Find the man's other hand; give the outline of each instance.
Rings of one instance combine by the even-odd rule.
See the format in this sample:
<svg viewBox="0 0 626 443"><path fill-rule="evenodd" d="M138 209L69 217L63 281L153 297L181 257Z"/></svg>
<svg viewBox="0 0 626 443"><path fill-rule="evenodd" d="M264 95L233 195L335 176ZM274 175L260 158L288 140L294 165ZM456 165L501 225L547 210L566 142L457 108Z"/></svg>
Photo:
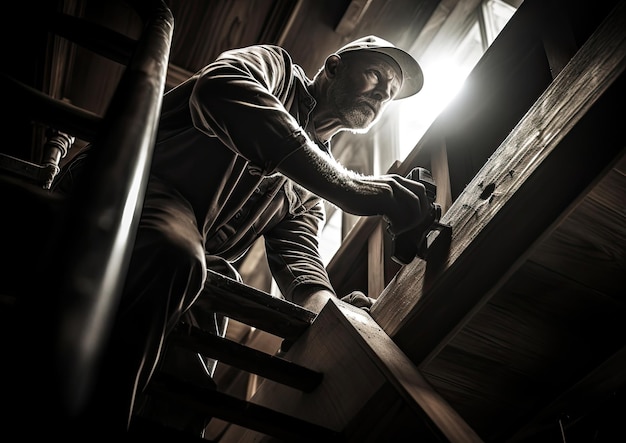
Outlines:
<svg viewBox="0 0 626 443"><path fill-rule="evenodd" d="M366 295L360 291L354 291L349 294L341 298L341 301L345 302L349 304L362 309L368 312L373 304L374 304L376 300Z"/></svg>

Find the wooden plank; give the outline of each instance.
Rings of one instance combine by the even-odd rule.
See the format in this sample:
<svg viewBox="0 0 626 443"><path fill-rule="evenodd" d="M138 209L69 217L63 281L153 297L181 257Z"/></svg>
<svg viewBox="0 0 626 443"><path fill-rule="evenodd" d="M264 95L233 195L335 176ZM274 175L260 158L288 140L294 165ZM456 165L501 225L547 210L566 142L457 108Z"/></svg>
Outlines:
<svg viewBox="0 0 626 443"><path fill-rule="evenodd" d="M233 366L243 370L307 392L318 386L322 378L322 374L288 361L279 357L227 339L191 326L178 329L170 337L168 345L178 346L217 360L221 363Z"/></svg>
<svg viewBox="0 0 626 443"><path fill-rule="evenodd" d="M536 251L529 259L544 267L593 289L598 294L605 294L626 302L626 272L626 213L623 208L626 201L626 176L613 168L587 195L581 202L555 230L552 235L538 246Z"/></svg>
<svg viewBox="0 0 626 443"><path fill-rule="evenodd" d="M451 192L449 167L446 147L443 140L438 148L432 150L431 155L431 172L437 187L436 203L441 206L442 214L445 214L452 204L452 197Z"/></svg>
<svg viewBox="0 0 626 443"><path fill-rule="evenodd" d="M335 28L335 32L343 36L348 36L352 33L363 17L372 0L351 0L343 16Z"/></svg>
<svg viewBox="0 0 626 443"><path fill-rule="evenodd" d="M372 316L415 363L419 364L458 326L469 313L487 297L520 262L536 240L549 230L578 198L619 155L624 145L623 123L625 114L622 104L626 80L624 74L626 63L626 9L622 0L537 101L466 188L441 220L453 227L450 246L441 259L427 262L417 259L402 269L387 287L371 311Z"/></svg>
<svg viewBox="0 0 626 443"><path fill-rule="evenodd" d="M368 239L368 295L376 299L383 290L385 286L384 275L385 270L384 243L384 236L382 219L378 224Z"/></svg>
<svg viewBox="0 0 626 443"><path fill-rule="evenodd" d="M311 393L303 393L270 381L265 381L251 400L252 402L281 412L293 414L297 418L342 432L345 441L363 441L362 436L381 435L386 438L397 434L400 429L413 436L427 436L429 441L472 442L482 441L474 432L429 385L414 366L376 323L363 311L340 301L332 300L325 306L309 329L288 351L284 358L321 372L325 375L320 386ZM250 432L240 442L259 441L258 433ZM373 409L366 409L363 405L370 405Z"/></svg>
<svg viewBox="0 0 626 443"><path fill-rule="evenodd" d="M562 275L527 261L507 282L494 297L490 298L434 357L420 371L437 390L486 441L502 441L524 422L522 417L532 417L585 377L625 344L626 330L623 319L626 314L626 305ZM561 412L570 411L570 404L564 402L560 404ZM544 418L556 423L559 414ZM584 403L582 394L578 401ZM611 396L608 390L604 395Z"/></svg>
<svg viewBox="0 0 626 443"><path fill-rule="evenodd" d="M311 323L315 317L315 313L295 304L280 298L276 297L213 271L207 270L207 282L201 296L201 303L208 302L210 310L221 313L227 316L280 337L292 339L297 338Z"/></svg>
<svg viewBox="0 0 626 443"><path fill-rule="evenodd" d="M577 49L576 42L572 27L566 16L567 5L560 0L559 2L551 2L546 9L546 25L542 27L542 38L546 55L552 76L556 77L558 74L569 61L575 53Z"/></svg>
<svg viewBox="0 0 626 443"><path fill-rule="evenodd" d="M288 413L284 413L231 396L214 389L199 386L163 373L158 373L154 377L147 391L149 395L154 395L167 400L174 404L181 404L187 407L192 407L198 411L206 413L207 417L216 417L277 438L281 441L316 442L338 442L342 441L339 433L307 421L299 419Z"/></svg>

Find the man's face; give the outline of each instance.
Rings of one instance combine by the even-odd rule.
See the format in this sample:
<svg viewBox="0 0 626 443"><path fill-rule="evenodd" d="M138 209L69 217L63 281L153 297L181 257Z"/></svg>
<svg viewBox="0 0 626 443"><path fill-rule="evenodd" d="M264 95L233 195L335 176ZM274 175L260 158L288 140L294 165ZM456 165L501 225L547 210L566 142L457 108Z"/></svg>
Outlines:
<svg viewBox="0 0 626 443"><path fill-rule="evenodd" d="M372 52L359 52L342 55L342 63L329 89L329 98L335 107L342 124L355 132L365 132L379 119L387 105L396 95L401 87L402 75L400 68L389 56Z"/></svg>

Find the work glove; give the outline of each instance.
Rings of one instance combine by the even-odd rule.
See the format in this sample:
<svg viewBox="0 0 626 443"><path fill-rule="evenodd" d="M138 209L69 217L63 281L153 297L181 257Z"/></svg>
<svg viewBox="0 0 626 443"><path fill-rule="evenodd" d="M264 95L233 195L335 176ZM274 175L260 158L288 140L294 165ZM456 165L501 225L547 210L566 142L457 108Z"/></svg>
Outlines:
<svg viewBox="0 0 626 443"><path fill-rule="evenodd" d="M375 302L376 300L370 297L366 296L363 292L359 291L354 291L349 294L341 298L341 301L345 302L349 304L362 309L369 312L371 307Z"/></svg>

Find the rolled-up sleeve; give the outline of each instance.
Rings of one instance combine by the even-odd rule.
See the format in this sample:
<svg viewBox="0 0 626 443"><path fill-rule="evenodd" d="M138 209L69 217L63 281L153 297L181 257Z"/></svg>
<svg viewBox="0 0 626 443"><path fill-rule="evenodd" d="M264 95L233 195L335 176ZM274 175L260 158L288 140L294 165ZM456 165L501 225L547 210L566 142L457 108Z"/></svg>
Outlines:
<svg viewBox="0 0 626 443"><path fill-rule="evenodd" d="M325 218L324 208L322 202L318 200L313 206L297 214L286 217L269 231L265 235L265 244L269 267L282 294L287 300L292 301L292 296L296 288L302 285L313 286L327 289L334 293L325 268L319 254L319 234Z"/></svg>
<svg viewBox="0 0 626 443"><path fill-rule="evenodd" d="M310 141L294 117L290 115L284 104L292 100L294 78L290 72L295 68L290 57L283 49L274 46L262 45L224 52L212 63L199 72L190 98L190 112L195 128L210 136L218 137L224 144L259 168L264 175L272 173L281 160Z"/></svg>

